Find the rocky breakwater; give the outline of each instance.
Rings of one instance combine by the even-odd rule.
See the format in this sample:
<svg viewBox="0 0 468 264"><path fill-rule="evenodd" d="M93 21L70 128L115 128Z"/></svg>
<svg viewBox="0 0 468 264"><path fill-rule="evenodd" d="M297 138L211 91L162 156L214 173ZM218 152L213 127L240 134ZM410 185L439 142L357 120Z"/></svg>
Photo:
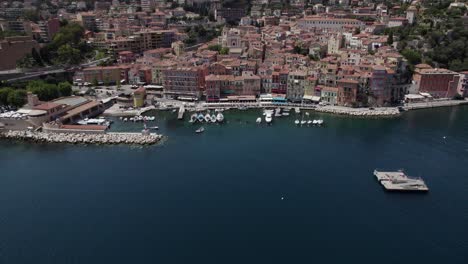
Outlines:
<svg viewBox="0 0 468 264"><path fill-rule="evenodd" d="M116 133L94 134L66 133L50 133L26 131L7 131L5 132L0 132L0 138L18 140L42 143L57 143L80 144L117 144L140 145L149 145L154 144L160 141L162 137L161 135L153 134L129 133Z"/></svg>
<svg viewBox="0 0 468 264"><path fill-rule="evenodd" d="M326 106L324 107L319 107L315 109L316 111L335 114L344 115L356 116L367 117L377 117L382 116L380 117L391 116L396 116L400 114L400 111L396 108L377 108L373 109L361 108L336 107L330 106Z"/></svg>

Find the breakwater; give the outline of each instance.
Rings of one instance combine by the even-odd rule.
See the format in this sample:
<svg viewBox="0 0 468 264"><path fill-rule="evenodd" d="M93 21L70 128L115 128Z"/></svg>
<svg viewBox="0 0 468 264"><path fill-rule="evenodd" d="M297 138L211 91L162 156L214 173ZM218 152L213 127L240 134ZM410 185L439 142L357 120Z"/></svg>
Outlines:
<svg viewBox="0 0 468 264"><path fill-rule="evenodd" d="M378 108L370 110L371 109L358 108L336 107L322 107L314 109L315 111L328 113L341 115L360 116L364 117L381 116L396 116L400 114L400 111L396 108Z"/></svg>
<svg viewBox="0 0 468 264"><path fill-rule="evenodd" d="M21 131L7 131L3 132L0 132L0 138L42 143L57 143L80 144L117 144L140 145L149 145L157 143L161 140L162 136L157 134L125 133L116 133L94 134L72 133L49 133L43 132Z"/></svg>

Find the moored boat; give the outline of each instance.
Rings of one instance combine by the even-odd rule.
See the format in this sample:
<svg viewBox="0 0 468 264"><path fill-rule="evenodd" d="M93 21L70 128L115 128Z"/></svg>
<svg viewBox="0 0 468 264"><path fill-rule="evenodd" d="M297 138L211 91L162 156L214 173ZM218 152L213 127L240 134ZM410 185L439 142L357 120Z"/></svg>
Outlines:
<svg viewBox="0 0 468 264"><path fill-rule="evenodd" d="M200 113L200 114L197 115L197 118L199 122L203 122L205 119L204 120L204 115Z"/></svg>
<svg viewBox="0 0 468 264"><path fill-rule="evenodd" d="M216 123L217 119L216 121L216 115L212 114L214 115L211 115L211 121L212 123Z"/></svg>
<svg viewBox="0 0 468 264"><path fill-rule="evenodd" d="M259 117L256 119L256 123L259 124L262 122L262 119L263 118Z"/></svg>
<svg viewBox="0 0 468 264"><path fill-rule="evenodd" d="M224 121L224 115L220 112L219 111L216 117L216 120L221 123L222 122Z"/></svg>
<svg viewBox="0 0 468 264"><path fill-rule="evenodd" d="M198 133L203 133L204 131L204 127L201 127L194 132Z"/></svg>
<svg viewBox="0 0 468 264"><path fill-rule="evenodd" d="M295 124L298 125L300 124L300 120L295 120Z"/></svg>

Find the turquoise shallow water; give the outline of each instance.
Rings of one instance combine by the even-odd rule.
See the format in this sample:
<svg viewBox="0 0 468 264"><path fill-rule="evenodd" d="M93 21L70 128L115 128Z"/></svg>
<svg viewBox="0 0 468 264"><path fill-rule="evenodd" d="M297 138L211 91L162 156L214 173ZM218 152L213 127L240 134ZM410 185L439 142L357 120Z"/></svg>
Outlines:
<svg viewBox="0 0 468 264"><path fill-rule="evenodd" d="M398 118L371 120L311 113L311 118L323 117L327 125L322 128L299 128L293 125L295 117L276 119L271 126L254 124L259 111L227 112L225 125L207 125L205 133L198 135L193 132L198 127L176 120L176 115L168 112L158 113L156 123L167 138L161 145L149 147L105 146L37 145L0 141L0 263L309 263L313 262L324 263L466 263L468 252L468 107L411 111ZM405 168L409 174L423 177L431 189L428 194L402 194L384 192L372 175L373 168L390 169ZM142 125L117 122L113 126L114 131L139 131Z"/></svg>

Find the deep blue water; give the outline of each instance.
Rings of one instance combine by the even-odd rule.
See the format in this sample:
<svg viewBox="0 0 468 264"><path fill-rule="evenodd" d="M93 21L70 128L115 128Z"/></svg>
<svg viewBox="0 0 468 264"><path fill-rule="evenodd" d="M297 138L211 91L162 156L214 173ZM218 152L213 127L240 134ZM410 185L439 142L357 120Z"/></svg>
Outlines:
<svg viewBox="0 0 468 264"><path fill-rule="evenodd" d="M47 145L0 142L0 263L232 263L468 263L468 107L459 107L409 112L398 118L374 120L361 119L321 114L327 125L322 128L294 127L294 117L275 120L272 126L257 125L253 122L260 112L226 112L227 124L205 126L205 134L194 134L196 127L176 120L173 113L158 113L157 124L168 138L162 145L149 147ZM431 190L428 194L386 193L371 175L374 168L389 169L405 168L408 173L425 179ZM140 130L141 124L117 123L113 130Z"/></svg>

